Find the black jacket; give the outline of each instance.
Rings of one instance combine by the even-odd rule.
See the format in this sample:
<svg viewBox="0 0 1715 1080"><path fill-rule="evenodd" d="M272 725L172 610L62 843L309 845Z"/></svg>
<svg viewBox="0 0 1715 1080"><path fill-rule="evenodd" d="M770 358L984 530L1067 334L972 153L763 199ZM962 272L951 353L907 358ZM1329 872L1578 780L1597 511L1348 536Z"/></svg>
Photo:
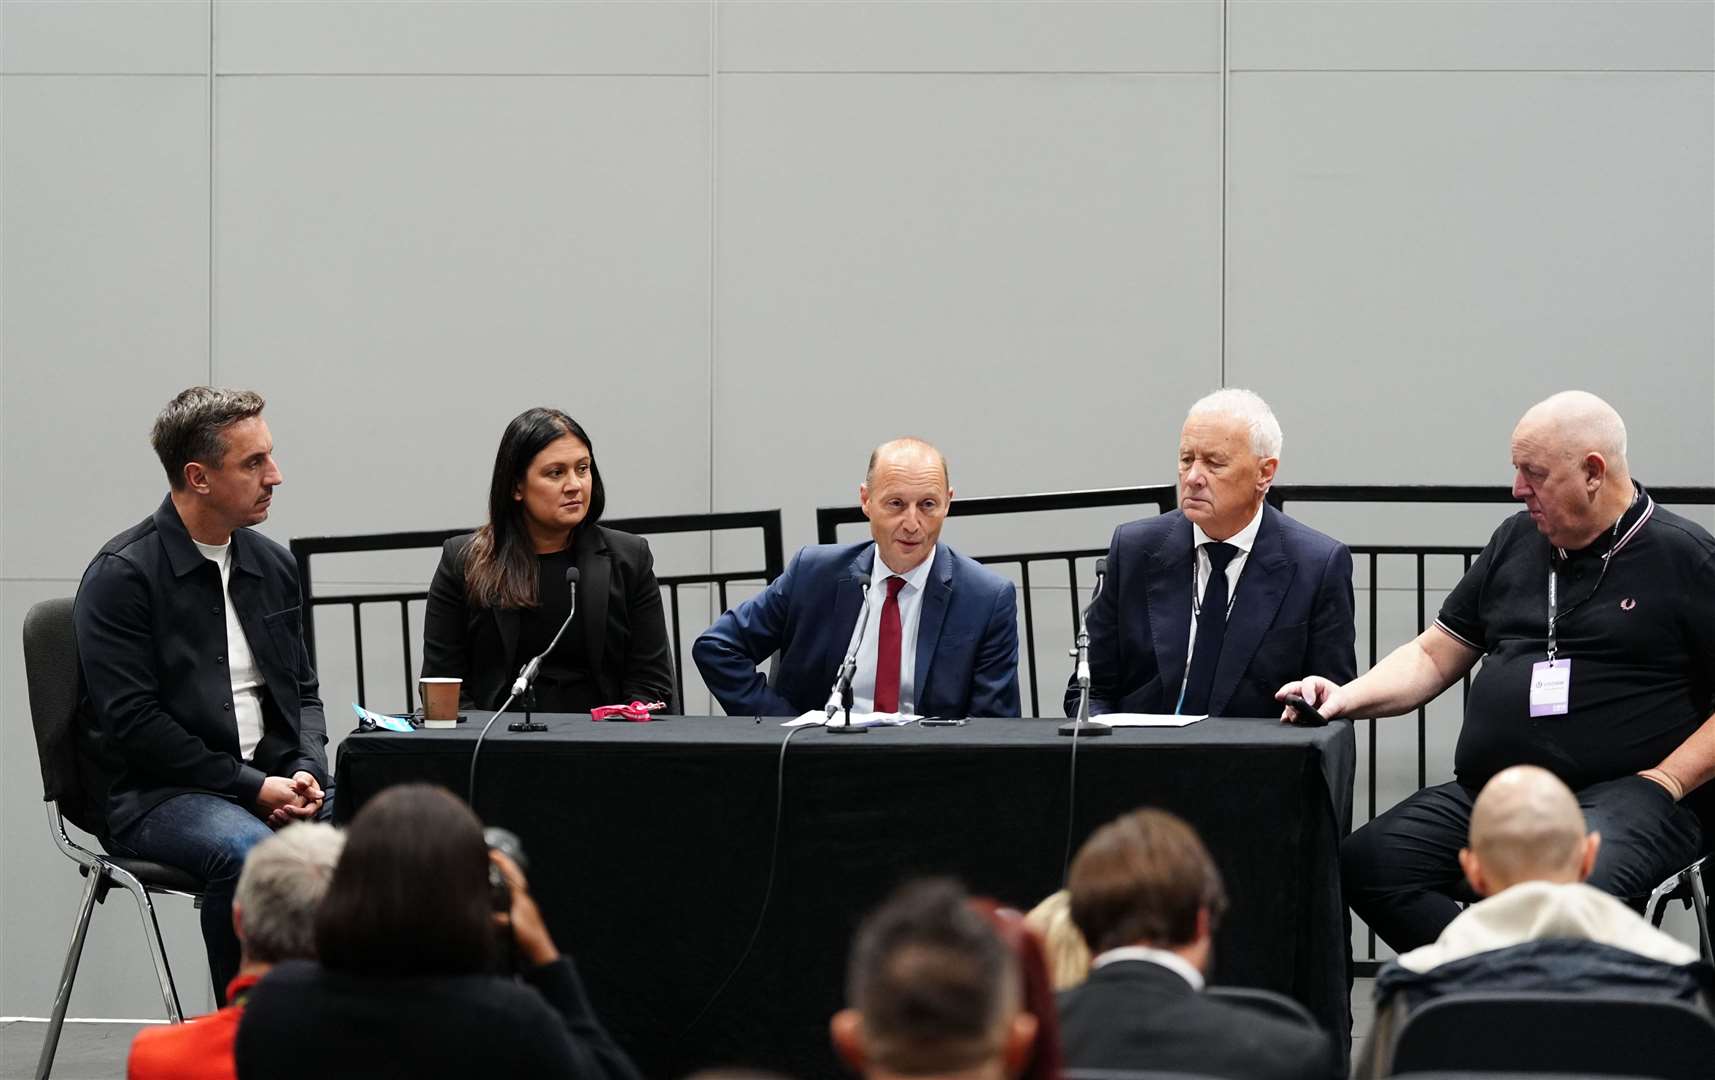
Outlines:
<svg viewBox="0 0 1715 1080"><path fill-rule="evenodd" d="M1243 1080L1326 1080L1337 1072L1330 1040L1324 1033L1212 999L1194 990L1178 973L1146 960L1122 960L1093 969L1086 983L1059 996L1063 1056L1065 1068L1175 1072Z"/></svg>
<svg viewBox="0 0 1715 1080"><path fill-rule="evenodd" d="M241 761L226 653L225 602L219 568L195 547L169 496L152 516L106 543L85 571L74 606L85 714L84 749L99 761L110 783L105 807L109 832L121 831L167 797L190 792L212 792L252 809L265 777L307 771L328 787L325 722L317 679L303 641L300 588L294 561L287 550L245 527L232 534L230 594L267 692L263 694L264 733L250 764Z"/></svg>
<svg viewBox="0 0 1715 1080"><path fill-rule="evenodd" d="M577 538L573 550L579 572L577 621L585 628L588 670L607 703L664 701L676 713L673 663L651 551L643 538L595 526ZM500 707L527 656L517 655L519 609L481 607L470 603L465 590L465 557L474 532L448 539L430 587L425 614L422 675L462 677L461 706L489 710Z"/></svg>
<svg viewBox="0 0 1715 1080"><path fill-rule="evenodd" d="M275 967L253 988L242 1013L235 1044L237 1075L243 1080L340 1080L422 1080L503 1077L581 1080L636 1080L636 1070L593 1013L571 962L564 958L525 973L523 982L491 975L374 978L327 971L308 961L292 961Z"/></svg>

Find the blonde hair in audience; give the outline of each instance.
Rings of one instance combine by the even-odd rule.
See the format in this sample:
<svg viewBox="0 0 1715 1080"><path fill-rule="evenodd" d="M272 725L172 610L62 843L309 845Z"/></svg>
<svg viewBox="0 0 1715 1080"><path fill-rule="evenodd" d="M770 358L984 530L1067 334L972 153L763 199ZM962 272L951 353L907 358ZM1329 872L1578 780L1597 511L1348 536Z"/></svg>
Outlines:
<svg viewBox="0 0 1715 1080"><path fill-rule="evenodd" d="M1070 912L1070 893L1064 888L1044 899L1025 916L1025 921L1043 940L1051 980L1055 991L1068 989L1084 982L1090 970L1091 958L1090 950L1081 933L1072 920Z"/></svg>

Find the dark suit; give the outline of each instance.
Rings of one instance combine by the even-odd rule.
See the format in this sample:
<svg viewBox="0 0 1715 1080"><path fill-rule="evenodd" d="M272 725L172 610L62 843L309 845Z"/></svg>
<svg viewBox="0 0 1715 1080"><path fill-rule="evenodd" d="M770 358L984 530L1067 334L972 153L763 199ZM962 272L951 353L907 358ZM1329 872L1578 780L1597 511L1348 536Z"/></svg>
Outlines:
<svg viewBox="0 0 1715 1080"><path fill-rule="evenodd" d="M295 562L287 550L245 527L231 536L230 594L266 691L262 695L264 732L250 762L241 761L226 651L227 631L220 569L195 547L169 496L151 517L109 541L86 568L74 608L85 707L94 722L85 745L112 775L106 810L109 830L118 833L171 796L195 792L216 793L251 811L265 778L309 771L325 789L330 780L325 753L325 721L316 678L302 638L301 597Z"/></svg>
<svg viewBox="0 0 1715 1080"><path fill-rule="evenodd" d="M1347 547L1265 505L1256 538L1241 571L1208 704L1208 714L1241 717L1277 716L1282 708L1272 697L1282 684L1313 673L1343 684L1356 676L1351 557ZM1185 675L1190 641L1194 560L1192 524L1179 510L1159 517L1125 524L1116 530L1109 549L1105 585L1089 616L1092 714L1111 712L1173 713ZM1065 700L1067 716L1077 712L1077 687L1070 683Z"/></svg>
<svg viewBox="0 0 1715 1080"><path fill-rule="evenodd" d="M1179 1072L1238 1080L1326 1080L1336 1073L1333 1048L1325 1033L1207 997L1192 988L1178 973L1148 960L1119 960L1094 969L1086 982L1059 995L1063 1057L1065 1068Z"/></svg>
<svg viewBox="0 0 1715 1080"><path fill-rule="evenodd" d="M579 573L575 622L584 629L587 670L607 703L664 701L676 712L673 662L650 548L640 537L595 526L577 531L572 554ZM520 609L483 607L470 602L465 589L465 557L474 532L448 539L431 584L425 613L423 676L462 677L461 706L490 710L501 707L520 668L531 657L518 655Z"/></svg>
<svg viewBox="0 0 1715 1080"><path fill-rule="evenodd" d="M725 613L695 641L693 655L707 686L730 716L795 716L825 707L836 671L844 658L863 603L862 583L870 579L875 557L874 542L806 547L796 554L785 572L758 595ZM913 683L914 711L919 716L1019 716L1016 592L1011 583L941 543L921 597ZM778 651L772 686L755 668Z"/></svg>

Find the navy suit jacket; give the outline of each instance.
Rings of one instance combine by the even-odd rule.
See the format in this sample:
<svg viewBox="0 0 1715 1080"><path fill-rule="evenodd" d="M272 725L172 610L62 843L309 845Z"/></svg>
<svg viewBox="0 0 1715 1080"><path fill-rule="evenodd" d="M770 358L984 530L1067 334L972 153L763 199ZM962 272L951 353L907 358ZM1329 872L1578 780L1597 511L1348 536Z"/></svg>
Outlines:
<svg viewBox="0 0 1715 1080"><path fill-rule="evenodd" d="M799 550L784 573L758 595L727 611L696 640L692 654L706 685L730 716L795 716L825 707L836 671L843 660L863 602L862 582L869 580L876 554L873 541L855 544L810 546ZM1013 584L940 543L921 600L914 675L914 710L921 716L1019 716L1017 605ZM778 651L772 686L756 667Z"/></svg>
<svg viewBox="0 0 1715 1080"><path fill-rule="evenodd" d="M1207 709L1211 715L1246 717L1277 716L1282 708L1272 696L1283 684L1313 673L1342 684L1356 677L1351 555L1347 547L1265 504L1256 540L1241 572ZM1173 713L1186 672L1189 652L1193 564L1192 523L1178 510L1165 515L1122 525L1114 534L1107 557L1107 580L1089 615L1092 715L1109 712ZM1071 681L1065 700L1066 715L1076 715L1078 690Z"/></svg>

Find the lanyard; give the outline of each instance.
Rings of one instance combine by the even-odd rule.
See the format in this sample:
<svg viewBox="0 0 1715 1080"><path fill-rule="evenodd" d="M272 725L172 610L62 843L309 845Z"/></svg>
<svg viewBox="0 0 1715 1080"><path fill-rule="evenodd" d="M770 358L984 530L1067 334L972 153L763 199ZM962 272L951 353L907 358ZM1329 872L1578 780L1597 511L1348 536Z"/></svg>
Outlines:
<svg viewBox="0 0 1715 1080"><path fill-rule="evenodd" d="M1637 533L1653 512L1653 499L1648 501L1642 513L1623 538L1619 538L1619 531L1624 515L1615 523L1613 530L1614 540L1609 550L1601 556L1601 566L1596 583L1584 598L1569 606L1565 614L1569 614L1590 600L1599 589L1613 558ZM1552 662L1556 659L1557 650L1556 624L1561 614L1558 610L1557 567L1554 555L1551 551L1548 594L1547 659Z"/></svg>
<svg viewBox="0 0 1715 1080"><path fill-rule="evenodd" d="M1200 574L1201 558L1206 556L1199 552L1194 552L1193 559L1193 613L1196 618L1201 619L1201 597L1203 589ZM1226 607L1226 613L1229 617L1236 601L1236 586L1231 590ZM1248 552L1241 551L1239 555L1248 555ZM1235 554L1234 559L1240 557Z"/></svg>

